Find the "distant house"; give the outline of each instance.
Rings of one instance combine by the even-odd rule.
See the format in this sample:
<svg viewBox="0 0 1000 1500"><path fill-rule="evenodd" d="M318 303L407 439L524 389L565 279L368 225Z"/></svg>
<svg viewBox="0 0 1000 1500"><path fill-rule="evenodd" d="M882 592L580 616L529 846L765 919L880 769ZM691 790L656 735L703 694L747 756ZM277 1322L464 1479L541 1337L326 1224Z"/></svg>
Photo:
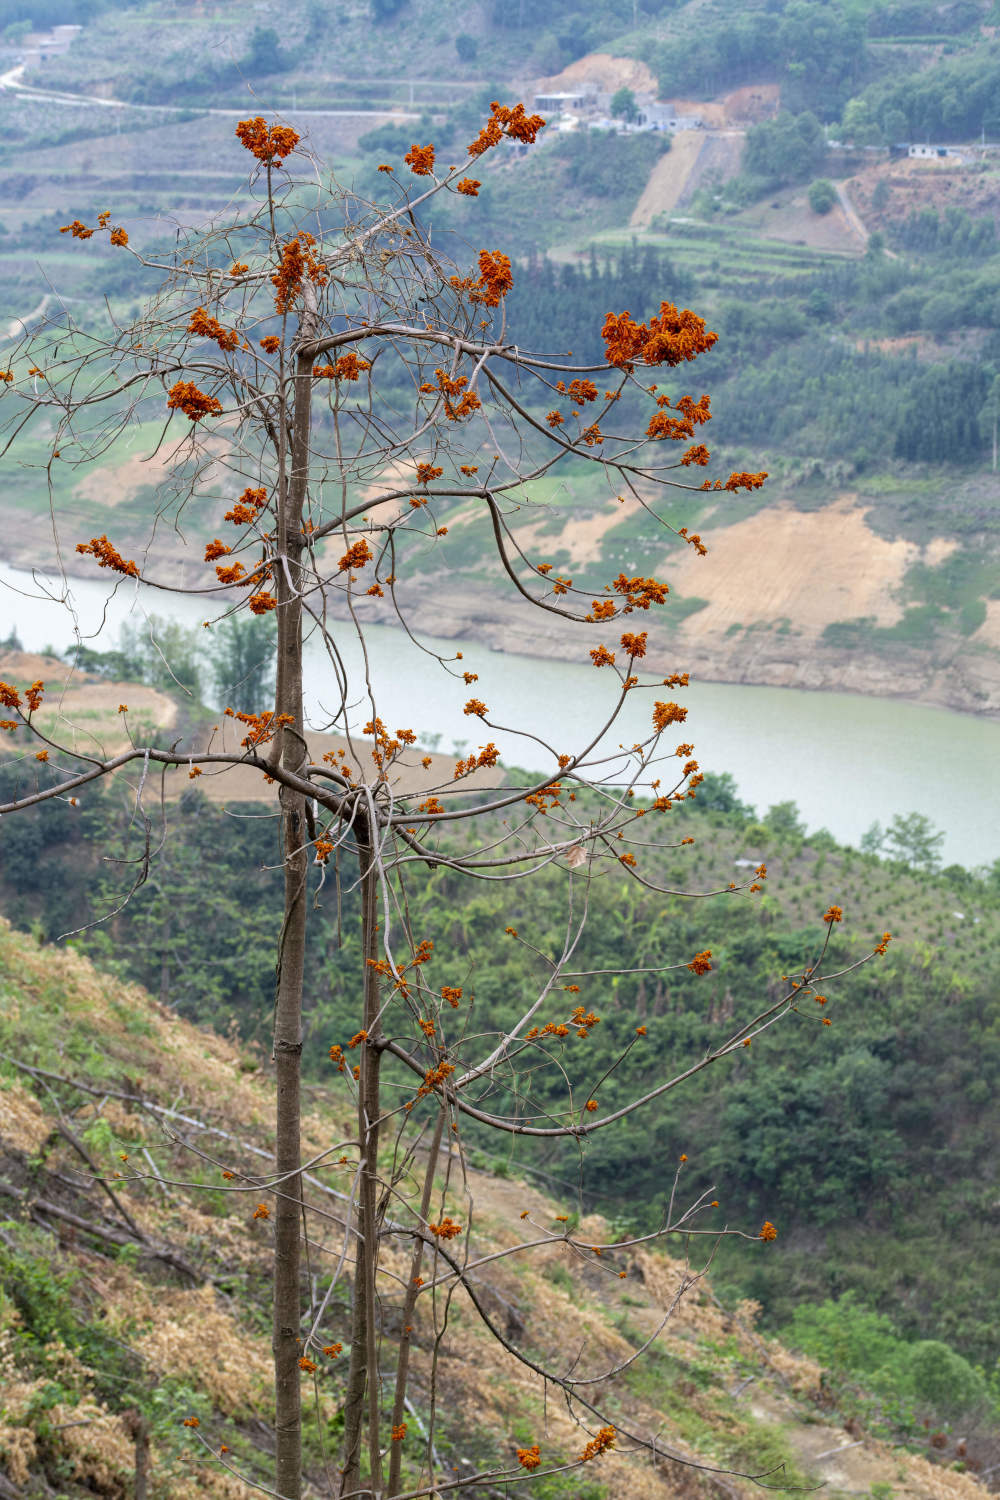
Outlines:
<svg viewBox="0 0 1000 1500"><path fill-rule="evenodd" d="M686 115L678 113L673 105L667 102L643 100L640 105L644 124L646 129L662 130L672 132L701 128L703 124L702 118L695 115Z"/></svg>
<svg viewBox="0 0 1000 1500"><path fill-rule="evenodd" d="M910 144L907 151L909 159L934 160L948 159L960 162L964 160L964 154L961 149L954 147L925 144Z"/></svg>
<svg viewBox="0 0 1000 1500"><path fill-rule="evenodd" d="M580 92L555 92L551 93L539 93L534 96L534 108L539 111L557 115L583 109L588 102L588 96Z"/></svg>

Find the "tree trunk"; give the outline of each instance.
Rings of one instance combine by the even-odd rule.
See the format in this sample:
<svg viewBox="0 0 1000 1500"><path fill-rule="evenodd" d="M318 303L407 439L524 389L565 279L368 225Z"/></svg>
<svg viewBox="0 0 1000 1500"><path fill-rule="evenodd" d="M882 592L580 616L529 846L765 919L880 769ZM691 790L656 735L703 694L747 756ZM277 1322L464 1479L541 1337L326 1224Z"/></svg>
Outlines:
<svg viewBox="0 0 1000 1500"><path fill-rule="evenodd" d="M361 1466L366 1410L368 1421L369 1481L373 1496L382 1494L382 1471L380 1437L380 1386L378 1377L375 1284L378 1255L379 1203L378 1162L381 1051L378 1045L379 984L373 962L377 956L379 880L372 863L372 847L359 832L358 851L362 883L362 949L364 957L364 1029L369 1035L360 1050L358 1089L358 1136L362 1163L359 1183L358 1230L353 1290L351 1354L344 1408L344 1439L341 1494L349 1494L361 1488Z"/></svg>
<svg viewBox="0 0 1000 1500"><path fill-rule="evenodd" d="M417 1237L414 1241L409 1277L405 1293L398 1353L392 1424L394 1428L404 1422L411 1334L424 1248L424 1239ZM442 1100L426 1166L420 1210L421 1220L427 1221L447 1110ZM402 1443L392 1443L387 1497L394 1497L399 1493L402 1450Z"/></svg>
<svg viewBox="0 0 1000 1500"><path fill-rule="evenodd" d="M274 1253L273 1346L275 1387L276 1489L282 1500L301 1500L301 1403L300 1384L301 1330L300 1239L302 1228L300 1132L301 1094L302 1006L310 839L307 832L304 794L281 788L284 866L284 917L279 944L273 1051L276 1080L276 1170L279 1180L274 1207ZM278 644L276 714L290 716L292 723L278 730L282 766L298 772L308 755L304 733L302 666L302 606L298 589L303 541L302 525L309 459L311 359L297 355L290 466L286 468L283 450L279 454L279 483L274 591L277 601ZM308 301L300 323L300 336L310 337L312 321Z"/></svg>

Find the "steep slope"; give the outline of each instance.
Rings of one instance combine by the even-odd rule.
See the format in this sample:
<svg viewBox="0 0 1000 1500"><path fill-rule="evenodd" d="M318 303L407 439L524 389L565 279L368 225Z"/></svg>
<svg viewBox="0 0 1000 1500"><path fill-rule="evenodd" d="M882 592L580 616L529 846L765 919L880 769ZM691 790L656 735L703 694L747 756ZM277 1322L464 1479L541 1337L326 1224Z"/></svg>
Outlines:
<svg viewBox="0 0 1000 1500"><path fill-rule="evenodd" d="M150 1500L234 1499L248 1493L239 1475L265 1479L269 1441L266 1282L270 1229L255 1207L269 1192L261 1175L269 1145L267 1068L226 1041L180 1021L139 990L102 975L77 954L43 948L0 925L0 1189L8 1209L0 1231L3 1410L0 1416L0 1496L131 1496L141 1469ZM568 1358L595 1375L625 1365L641 1342L652 1341L645 1359L625 1370L612 1399L620 1434L659 1435L657 1461L619 1451L539 1488L547 1496L751 1495L757 1488L746 1476L769 1470L768 1485L799 1486L818 1477L853 1492L882 1485L911 1500L975 1500L984 1493L973 1479L817 1420L820 1368L753 1333L754 1304L724 1310L702 1280L674 1307L686 1271L684 1261L639 1249L601 1259L586 1253L587 1242L614 1237L599 1218L556 1224L557 1205L527 1185L472 1170L454 1142L449 1170L464 1174L464 1205L476 1253L496 1256L476 1276L479 1303L504 1329L510 1348L542 1358ZM514 1446L540 1443L545 1461L572 1459L589 1436L544 1391L540 1380L489 1335L470 1300L455 1296L447 1336L435 1347L433 1311L418 1308L409 1462L419 1463L432 1361L439 1371L435 1461L440 1474L511 1466ZM336 1220L345 1165L322 1166L340 1147L339 1107L319 1088L305 1125L310 1200L330 1215L311 1234L314 1298L322 1296L340 1233ZM325 1358L314 1380L327 1417L306 1424L311 1495L331 1494L325 1451L335 1436L341 1365ZM345 1303L338 1291L321 1321L320 1340L343 1338ZM389 1275L383 1288L383 1318L391 1320L396 1293ZM526 1216L541 1249L521 1256Z"/></svg>

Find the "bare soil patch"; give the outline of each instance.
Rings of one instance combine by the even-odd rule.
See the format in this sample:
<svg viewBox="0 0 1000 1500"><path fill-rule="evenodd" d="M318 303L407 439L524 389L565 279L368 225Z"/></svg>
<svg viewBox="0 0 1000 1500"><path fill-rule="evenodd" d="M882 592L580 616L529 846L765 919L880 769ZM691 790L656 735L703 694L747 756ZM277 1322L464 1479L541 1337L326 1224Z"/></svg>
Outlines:
<svg viewBox="0 0 1000 1500"><path fill-rule="evenodd" d="M20 652L6 652L0 655L0 673L21 691L37 679L45 683L44 703L32 720L46 737L74 752L102 756L115 754L130 745L129 723L135 738L144 738L150 730L173 727L178 717L178 707L169 695L150 686L133 682L109 682L76 672L56 658ZM27 748L28 740L23 728L12 737L18 748ZM119 713L120 704L127 704L127 717ZM57 752L53 749L49 754L56 760Z"/></svg>
<svg viewBox="0 0 1000 1500"><path fill-rule="evenodd" d="M674 135L670 151L661 156L654 166L641 196L631 216L630 222L633 227L648 227L658 214L672 212L685 192L706 144L704 133L697 130L683 130Z"/></svg>
<svg viewBox="0 0 1000 1500"><path fill-rule="evenodd" d="M594 52L576 60L555 76L538 80L538 92L569 92L589 83L602 92L613 92L623 86L639 92L657 94L658 80L647 64L636 59L623 57L614 57L606 53Z"/></svg>
<svg viewBox="0 0 1000 1500"><path fill-rule="evenodd" d="M866 240L839 202L825 215L816 214L810 208L804 192L790 197L784 195L757 205L739 217L739 221L759 235L788 243L803 245L815 250L855 255L862 254Z"/></svg>
<svg viewBox="0 0 1000 1500"><path fill-rule="evenodd" d="M707 606L683 622L683 639L691 643L726 633L731 627L788 622L804 637L817 637L830 623L868 616L884 627L897 623L903 611L896 595L906 570L922 553L913 543L880 539L867 528L864 509L856 504L856 495L846 493L830 506L816 512L802 512L784 504L768 508L730 527L702 532L711 557L707 562L689 550L667 571L671 586L681 595L708 599ZM941 543L934 556L940 561Z"/></svg>

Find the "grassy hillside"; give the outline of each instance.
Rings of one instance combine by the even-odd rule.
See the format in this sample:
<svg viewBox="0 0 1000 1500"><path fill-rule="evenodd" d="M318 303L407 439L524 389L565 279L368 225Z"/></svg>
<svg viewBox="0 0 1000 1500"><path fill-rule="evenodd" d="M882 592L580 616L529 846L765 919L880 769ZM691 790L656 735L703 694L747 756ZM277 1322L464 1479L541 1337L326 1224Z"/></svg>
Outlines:
<svg viewBox="0 0 1000 1500"><path fill-rule="evenodd" d="M267 1062L167 1012L139 989L103 975L77 954L50 950L0 926L0 1188L7 1206L0 1231L4 1400L0 1426L0 1493L27 1499L131 1495L138 1449L150 1442L149 1496L156 1500L245 1494L233 1471L262 1477L268 1446L266 1270L270 1229L255 1213L270 1145ZM973 1500L983 1492L940 1447L912 1453L860 1435L817 1363L753 1332L754 1304L721 1306L705 1281L686 1295L648 1352L620 1383L615 1409L621 1431L658 1432L665 1456L654 1468L616 1452L577 1477L545 1479L534 1492L547 1497L749 1495L757 1491L747 1480L689 1470L682 1461L769 1474L768 1484L787 1489L826 1480L833 1488L928 1500ZM563 1345L569 1321L578 1331L589 1368L618 1363L654 1332L684 1273L684 1260L634 1250L611 1268L587 1254L582 1245L611 1234L599 1217L572 1218L564 1232L552 1217L567 1208L510 1175L493 1178L466 1165L463 1201L476 1251L509 1250L524 1238L523 1210L548 1242L533 1256L508 1255L481 1273L480 1296L507 1319L508 1338L539 1354ZM572 1456L586 1439L526 1370L490 1340L470 1304L456 1296L443 1347L436 1449L440 1466L479 1469L511 1461L514 1447L539 1442L547 1460ZM323 1453L336 1424L340 1365L317 1354L316 1395L323 1412L305 1425L312 1494L327 1493ZM418 1304L410 1463L418 1464L427 1413L421 1406L434 1346L434 1312ZM334 1093L317 1085L305 1123L307 1154L329 1153L341 1133ZM336 1223L315 1230L313 1300L322 1297L338 1242ZM343 1166L315 1168L307 1196L336 1215ZM319 1341L343 1339L344 1294L338 1290L323 1319ZM386 1281L382 1317L390 1319L398 1292Z"/></svg>

